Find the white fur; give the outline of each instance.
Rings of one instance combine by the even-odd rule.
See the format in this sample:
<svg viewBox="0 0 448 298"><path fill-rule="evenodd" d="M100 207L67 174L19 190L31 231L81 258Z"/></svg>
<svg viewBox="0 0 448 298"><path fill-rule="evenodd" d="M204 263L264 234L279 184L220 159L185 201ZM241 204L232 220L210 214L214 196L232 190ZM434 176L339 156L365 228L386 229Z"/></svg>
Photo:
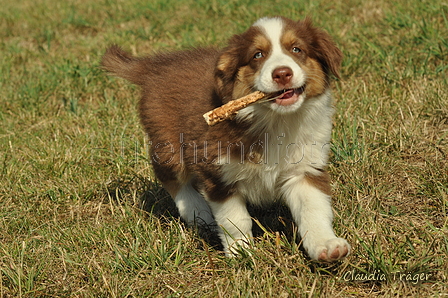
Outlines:
<svg viewBox="0 0 448 298"><path fill-rule="evenodd" d="M215 222L210 208L207 203L204 199L202 195L195 190L190 183L186 183L188 184L183 185L174 198L174 200L181 216L189 225L200 225L213 226Z"/></svg>
<svg viewBox="0 0 448 298"><path fill-rule="evenodd" d="M342 247L351 248L344 239L336 238L332 228L332 221L333 215L331 207L330 197L308 183L304 179L306 173L320 175L319 169L324 168L328 161L331 133L331 116L333 110L331 106L331 95L329 91L318 97L308 99L298 112L292 114L280 115L265 107L258 105L251 106L250 119L260 122L251 129L259 130L261 142L268 148L263 148L265 153L257 163L248 161L241 165L240 159L222 164L223 181L237 182L239 194L250 203L260 205L271 203L276 200L283 199L290 209L295 221L299 227L299 232L303 239L304 246L311 258L316 259L325 251L331 252ZM238 216L247 216L239 221L249 222L250 216L244 211L238 209ZM237 240L240 236L237 232L233 237Z"/></svg>
<svg viewBox="0 0 448 298"><path fill-rule="evenodd" d="M313 186L309 184L303 179L303 175L299 175L289 179L282 187L282 191L286 203L289 207L294 219L298 226L299 233L302 237L303 245L309 255L313 259L318 259L321 254L326 251L332 252L337 246L350 248L348 244L344 239L335 237L332 227L333 212L331 206L331 198Z"/></svg>
<svg viewBox="0 0 448 298"><path fill-rule="evenodd" d="M274 199L279 197L278 185L289 177L286 173L302 174L306 172L318 174L317 168L324 168L327 164L330 145L332 123L331 118L333 110L331 106L331 94L328 92L316 98L308 99L296 113L285 115L279 114L262 105L253 105L245 109L246 117L258 122L252 126L250 133L260 136L260 140L263 144L263 151L268 154L264 155L258 163L247 161L243 164L239 161L234 160L222 165L224 181L234 182L239 181L238 188L251 203L260 204L264 201Z"/></svg>
<svg viewBox="0 0 448 298"><path fill-rule="evenodd" d="M252 223L251 218L246 208L246 201L238 194L229 198L224 202L209 202L217 223L221 228L219 235L223 244L226 255L230 256L237 253L238 247L244 248L247 247L252 239Z"/></svg>

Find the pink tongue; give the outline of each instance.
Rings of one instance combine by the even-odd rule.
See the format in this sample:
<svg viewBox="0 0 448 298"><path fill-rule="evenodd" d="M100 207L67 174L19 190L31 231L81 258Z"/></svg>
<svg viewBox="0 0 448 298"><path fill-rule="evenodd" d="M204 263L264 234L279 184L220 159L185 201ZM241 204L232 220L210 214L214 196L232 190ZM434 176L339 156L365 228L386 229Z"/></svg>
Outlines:
<svg viewBox="0 0 448 298"><path fill-rule="evenodd" d="M296 94L294 89L291 89L282 94L281 97L280 97L275 100L276 104L284 106L286 106L294 104L298 99L298 95Z"/></svg>
<svg viewBox="0 0 448 298"><path fill-rule="evenodd" d="M290 90L289 90L282 94L282 97L278 98L281 99L286 99L291 98L294 94L294 90L292 89Z"/></svg>

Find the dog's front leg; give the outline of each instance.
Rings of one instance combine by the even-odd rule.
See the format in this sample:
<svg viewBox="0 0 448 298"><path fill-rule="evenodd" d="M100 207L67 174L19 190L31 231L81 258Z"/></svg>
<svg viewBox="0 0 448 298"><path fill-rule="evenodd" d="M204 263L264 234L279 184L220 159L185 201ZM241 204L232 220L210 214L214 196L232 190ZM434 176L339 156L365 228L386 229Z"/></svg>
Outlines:
<svg viewBox="0 0 448 298"><path fill-rule="evenodd" d="M247 210L246 203L240 195L234 194L224 200L219 202L213 201L208 201L216 221L221 228L219 234L227 256L232 256L238 254L238 249L247 247L252 239L252 220Z"/></svg>
<svg viewBox="0 0 448 298"><path fill-rule="evenodd" d="M322 261L335 261L343 258L350 253L350 246L346 240L335 236L332 225L333 215L330 195L325 193L324 187L322 187L322 180L326 180L320 177L309 175L300 175L290 179L283 185L283 192L286 202L290 209L294 219L297 224L304 248L312 259Z"/></svg>

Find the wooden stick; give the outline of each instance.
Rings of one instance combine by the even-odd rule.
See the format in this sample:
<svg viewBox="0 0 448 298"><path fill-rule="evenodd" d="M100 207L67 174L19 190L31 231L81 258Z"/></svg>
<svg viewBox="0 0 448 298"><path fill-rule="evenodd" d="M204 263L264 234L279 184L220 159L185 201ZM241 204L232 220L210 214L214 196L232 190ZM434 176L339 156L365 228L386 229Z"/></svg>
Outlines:
<svg viewBox="0 0 448 298"><path fill-rule="evenodd" d="M257 91L248 95L235 100L233 100L215 109L204 114L203 116L208 125L212 126L229 118L234 115L240 110L257 101L265 97L265 93Z"/></svg>

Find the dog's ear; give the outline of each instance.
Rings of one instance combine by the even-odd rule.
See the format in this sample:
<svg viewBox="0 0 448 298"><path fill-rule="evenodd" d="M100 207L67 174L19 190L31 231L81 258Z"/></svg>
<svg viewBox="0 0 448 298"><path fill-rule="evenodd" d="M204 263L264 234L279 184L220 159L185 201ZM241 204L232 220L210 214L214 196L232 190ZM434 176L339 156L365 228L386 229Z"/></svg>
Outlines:
<svg viewBox="0 0 448 298"><path fill-rule="evenodd" d="M343 55L340 49L336 45L329 34L323 30L320 29L313 26L311 19L307 17L304 21L301 22L305 28L305 32L311 32L313 41L311 45L313 48L313 53L322 65L326 74L333 74L335 77L340 78L340 71Z"/></svg>
<svg viewBox="0 0 448 298"><path fill-rule="evenodd" d="M215 72L215 76L217 84L220 89L236 74L236 70L237 66L235 62L235 55L233 54L233 50L225 49L220 55L217 62Z"/></svg>
<svg viewBox="0 0 448 298"><path fill-rule="evenodd" d="M235 80L241 61L241 35L234 35L229 41L228 46L224 48L219 57L216 64L215 73L216 90L218 94L224 102L229 101L231 98L233 87L233 83Z"/></svg>

